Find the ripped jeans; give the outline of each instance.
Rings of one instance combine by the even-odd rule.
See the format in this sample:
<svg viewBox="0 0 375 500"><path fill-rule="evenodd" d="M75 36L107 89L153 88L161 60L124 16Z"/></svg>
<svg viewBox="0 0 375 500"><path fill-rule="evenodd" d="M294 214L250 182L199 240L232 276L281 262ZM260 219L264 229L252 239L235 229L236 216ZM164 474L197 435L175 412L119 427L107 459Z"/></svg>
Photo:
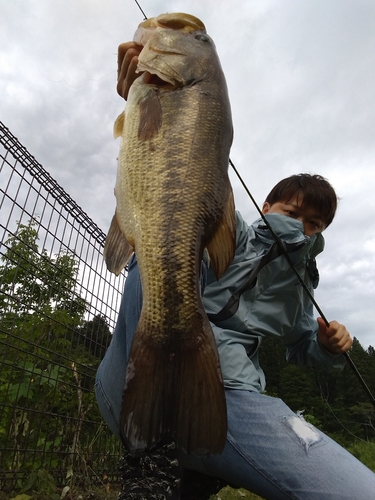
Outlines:
<svg viewBox="0 0 375 500"><path fill-rule="evenodd" d="M184 467L222 478L233 486L242 487L270 500L287 499L320 500L369 500L375 498L375 474L335 442L297 415L282 400L254 392L226 389L228 420L227 442L222 454L204 458L181 453L181 462ZM119 438L119 418L126 367L129 358L132 339L140 313L142 301L142 291L136 262L132 259L117 323L110 346L98 370L95 387L98 404L102 414L112 432Z"/></svg>

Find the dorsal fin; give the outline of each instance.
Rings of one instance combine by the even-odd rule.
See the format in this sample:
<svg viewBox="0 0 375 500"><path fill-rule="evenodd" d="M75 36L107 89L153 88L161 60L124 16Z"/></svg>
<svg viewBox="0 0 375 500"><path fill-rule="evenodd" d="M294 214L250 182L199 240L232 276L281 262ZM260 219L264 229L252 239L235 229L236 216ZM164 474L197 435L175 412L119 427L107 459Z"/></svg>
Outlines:
<svg viewBox="0 0 375 500"><path fill-rule="evenodd" d="M114 138L116 139L121 136L122 136L125 123L125 111L123 111L117 118L115 121L113 130Z"/></svg>

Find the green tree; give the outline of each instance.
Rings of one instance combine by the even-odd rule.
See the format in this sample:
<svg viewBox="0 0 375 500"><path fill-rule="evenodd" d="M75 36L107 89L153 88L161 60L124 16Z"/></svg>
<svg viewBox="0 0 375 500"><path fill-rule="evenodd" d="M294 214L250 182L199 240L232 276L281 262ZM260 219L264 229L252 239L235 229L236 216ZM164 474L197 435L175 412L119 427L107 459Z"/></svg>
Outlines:
<svg viewBox="0 0 375 500"><path fill-rule="evenodd" d="M82 327L77 328L75 332L76 333L75 342L83 346L96 357L102 359L108 347L112 337L108 324L107 319L100 314L95 316L92 320L85 321Z"/></svg>
<svg viewBox="0 0 375 500"><path fill-rule="evenodd" d="M9 236L5 243L6 251L0 258L4 264L0 265L1 286L0 303L0 313L3 318L13 314L20 318L24 314L28 315L34 311L44 310L44 312L61 311L67 311L70 317L79 318L83 316L87 305L83 299L73 292L77 282L78 264L73 255L62 251L56 256L50 257L45 249L39 254L38 243L37 221L31 220L28 225L20 224L16 233Z"/></svg>
<svg viewBox="0 0 375 500"><path fill-rule="evenodd" d="M260 350L261 365L265 372L267 384L266 389L268 394L282 398L294 411L304 409L308 419L344 445L349 445L359 439L370 441L375 441L375 409L353 372L347 364L343 371L326 372L319 367L298 367L287 363L285 357L285 346L276 338L268 338L263 341ZM351 357L373 394L375 393L375 349L370 346L366 351L355 337L350 353Z"/></svg>
<svg viewBox="0 0 375 500"><path fill-rule="evenodd" d="M33 470L41 468L63 470L72 459L73 453L93 445L97 428L92 424L100 419L93 392L95 372L110 338L110 332L105 317L98 316L89 321L83 319L89 305L77 292L79 265L74 255L63 251L51 257L45 249L39 250L38 241L37 221L33 220L26 224L18 224L17 232L10 235L5 243L5 252L1 255L0 274L0 395L0 474L3 467L13 470ZM87 432L82 432L84 421L92 422L86 427Z"/></svg>

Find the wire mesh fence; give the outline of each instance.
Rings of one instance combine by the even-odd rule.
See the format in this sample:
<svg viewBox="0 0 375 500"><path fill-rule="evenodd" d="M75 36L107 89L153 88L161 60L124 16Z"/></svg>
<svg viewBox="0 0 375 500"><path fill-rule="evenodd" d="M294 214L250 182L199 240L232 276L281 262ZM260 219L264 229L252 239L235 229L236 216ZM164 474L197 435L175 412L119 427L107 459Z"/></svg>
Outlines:
<svg viewBox="0 0 375 500"><path fill-rule="evenodd" d="M115 479L120 447L104 424L97 408L93 391L96 370L110 341L120 303L125 275L116 278L106 271L102 256L105 235L19 142L0 121L0 387L0 491L6 491L23 481L34 470L50 471L58 485L73 474L77 481Z"/></svg>

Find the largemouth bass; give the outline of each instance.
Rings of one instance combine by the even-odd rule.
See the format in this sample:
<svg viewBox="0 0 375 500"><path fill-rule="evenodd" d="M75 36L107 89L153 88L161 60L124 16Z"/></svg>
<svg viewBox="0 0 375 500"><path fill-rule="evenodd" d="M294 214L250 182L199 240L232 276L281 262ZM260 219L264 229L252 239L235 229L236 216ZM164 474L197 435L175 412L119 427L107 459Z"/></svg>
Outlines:
<svg viewBox="0 0 375 500"><path fill-rule="evenodd" d="M213 42L198 19L186 14L165 14L141 24L136 36L145 43L139 57L138 70L142 73L131 86L125 111L115 122L115 137L122 136L115 189L116 211L107 237L104 256L109 270L119 273L135 250L137 256L143 289L143 306L133 342L126 376L121 415L121 430L124 443L129 449L147 449L167 438L173 438L180 447L189 453L202 454L220 453L224 446L227 432L226 405L218 355L211 327L203 307L200 290L201 261L206 247L217 279L223 274L235 254L235 220L233 194L228 175L228 161L233 132L226 83Z"/></svg>

